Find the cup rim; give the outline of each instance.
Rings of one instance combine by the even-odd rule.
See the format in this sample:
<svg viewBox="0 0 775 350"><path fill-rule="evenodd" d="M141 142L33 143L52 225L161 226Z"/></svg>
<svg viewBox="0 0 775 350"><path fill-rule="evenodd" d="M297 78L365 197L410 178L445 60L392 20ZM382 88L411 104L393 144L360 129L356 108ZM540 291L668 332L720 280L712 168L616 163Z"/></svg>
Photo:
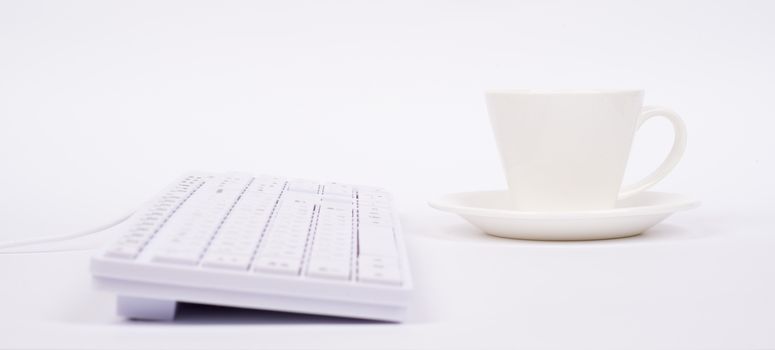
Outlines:
<svg viewBox="0 0 775 350"><path fill-rule="evenodd" d="M488 95L498 94L503 95L575 95L584 94L588 95L601 94L642 94L645 90L638 88L624 88L620 89L594 88L567 89L563 88L559 89L542 89L544 88L536 89L517 88L513 89L488 89L484 92Z"/></svg>

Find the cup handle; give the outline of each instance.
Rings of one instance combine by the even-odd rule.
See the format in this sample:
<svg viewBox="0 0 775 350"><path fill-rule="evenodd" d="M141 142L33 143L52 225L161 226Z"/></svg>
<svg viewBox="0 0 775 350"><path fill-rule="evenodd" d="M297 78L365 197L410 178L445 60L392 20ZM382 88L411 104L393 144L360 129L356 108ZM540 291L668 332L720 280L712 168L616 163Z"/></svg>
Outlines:
<svg viewBox="0 0 775 350"><path fill-rule="evenodd" d="M655 106L644 106L641 114L638 119L636 127L636 131L649 119L659 116L667 118L672 124L674 131L674 139L672 149L666 158L656 170L641 180L633 184L622 187L619 194L619 199L623 199L634 195L649 188L664 178L677 164L683 155L686 145L687 134L685 124L681 118L676 113L669 109Z"/></svg>

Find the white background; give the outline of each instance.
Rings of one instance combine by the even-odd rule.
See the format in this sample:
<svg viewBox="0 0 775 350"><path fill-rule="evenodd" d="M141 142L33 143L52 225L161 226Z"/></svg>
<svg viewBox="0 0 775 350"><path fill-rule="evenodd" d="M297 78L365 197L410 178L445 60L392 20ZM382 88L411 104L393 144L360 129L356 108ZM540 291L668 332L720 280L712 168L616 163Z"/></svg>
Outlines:
<svg viewBox="0 0 775 350"><path fill-rule="evenodd" d="M7 237L77 229L114 216L133 207L185 170L239 170L383 185L398 193L417 193L426 196L455 191L505 187L483 100L483 90L494 87L638 87L646 89L646 103L669 106L684 116L691 135L683 163L655 189L696 194L710 209L717 202L775 204L771 181L775 177L772 97L775 78L775 5L767 1L531 2L486 1L456 2L309 2L1 2L0 12L0 236ZM670 147L668 123L652 120L636 139L628 177L632 180L654 168Z"/></svg>
<svg viewBox="0 0 775 350"><path fill-rule="evenodd" d="M692 194L703 201L703 207L683 216L712 227L728 227L722 234L738 235L734 228L754 219L765 234L773 227L764 222L775 204L773 153L775 146L772 100L775 92L775 3L766 1L527 1L369 2L365 1L253 2L3 2L0 10L0 240L69 232L105 222L136 206L181 173L191 169L217 171L237 170L388 186L402 202L401 210L448 218L426 209L424 199L448 192L505 187L484 104L483 91L488 88L621 87L646 89L646 103L670 106L684 117L689 129L688 149L681 164L654 189ZM637 135L627 175L628 183L653 170L670 148L671 131L665 121L650 121ZM434 222L424 222L422 227L433 229Z"/></svg>

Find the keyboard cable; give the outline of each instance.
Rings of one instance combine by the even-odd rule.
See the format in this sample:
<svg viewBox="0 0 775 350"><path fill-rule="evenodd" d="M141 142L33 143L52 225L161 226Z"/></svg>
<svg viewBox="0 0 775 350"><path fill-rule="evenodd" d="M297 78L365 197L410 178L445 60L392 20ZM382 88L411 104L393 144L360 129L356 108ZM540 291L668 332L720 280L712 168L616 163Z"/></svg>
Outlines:
<svg viewBox="0 0 775 350"><path fill-rule="evenodd" d="M102 225L90 229L63 235L53 235L30 239L18 240L14 241L0 242L0 254L13 254L36 253L49 253L67 251L72 249L53 250L33 251L2 251L6 249L14 248L38 244L69 240L99 233L114 227L124 222L134 214L134 209L128 213L123 215L116 219Z"/></svg>

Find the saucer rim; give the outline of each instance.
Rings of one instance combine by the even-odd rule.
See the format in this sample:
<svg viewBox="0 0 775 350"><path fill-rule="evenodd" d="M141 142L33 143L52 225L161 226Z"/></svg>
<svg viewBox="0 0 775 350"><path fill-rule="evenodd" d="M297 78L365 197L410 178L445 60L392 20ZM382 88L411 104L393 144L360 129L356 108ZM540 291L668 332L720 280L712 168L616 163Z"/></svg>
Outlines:
<svg viewBox="0 0 775 350"><path fill-rule="evenodd" d="M591 219L668 214L692 209L700 206L701 202L685 194L659 191L645 191L638 195L649 193L661 194L679 197L669 202L646 206L642 206L596 210L574 211L524 211L504 209L488 209L480 207L465 206L450 204L446 197L498 192L507 192L503 190L491 190L489 191L474 191L449 193L428 201L428 205L435 209L460 215L497 218L540 220L553 219Z"/></svg>

